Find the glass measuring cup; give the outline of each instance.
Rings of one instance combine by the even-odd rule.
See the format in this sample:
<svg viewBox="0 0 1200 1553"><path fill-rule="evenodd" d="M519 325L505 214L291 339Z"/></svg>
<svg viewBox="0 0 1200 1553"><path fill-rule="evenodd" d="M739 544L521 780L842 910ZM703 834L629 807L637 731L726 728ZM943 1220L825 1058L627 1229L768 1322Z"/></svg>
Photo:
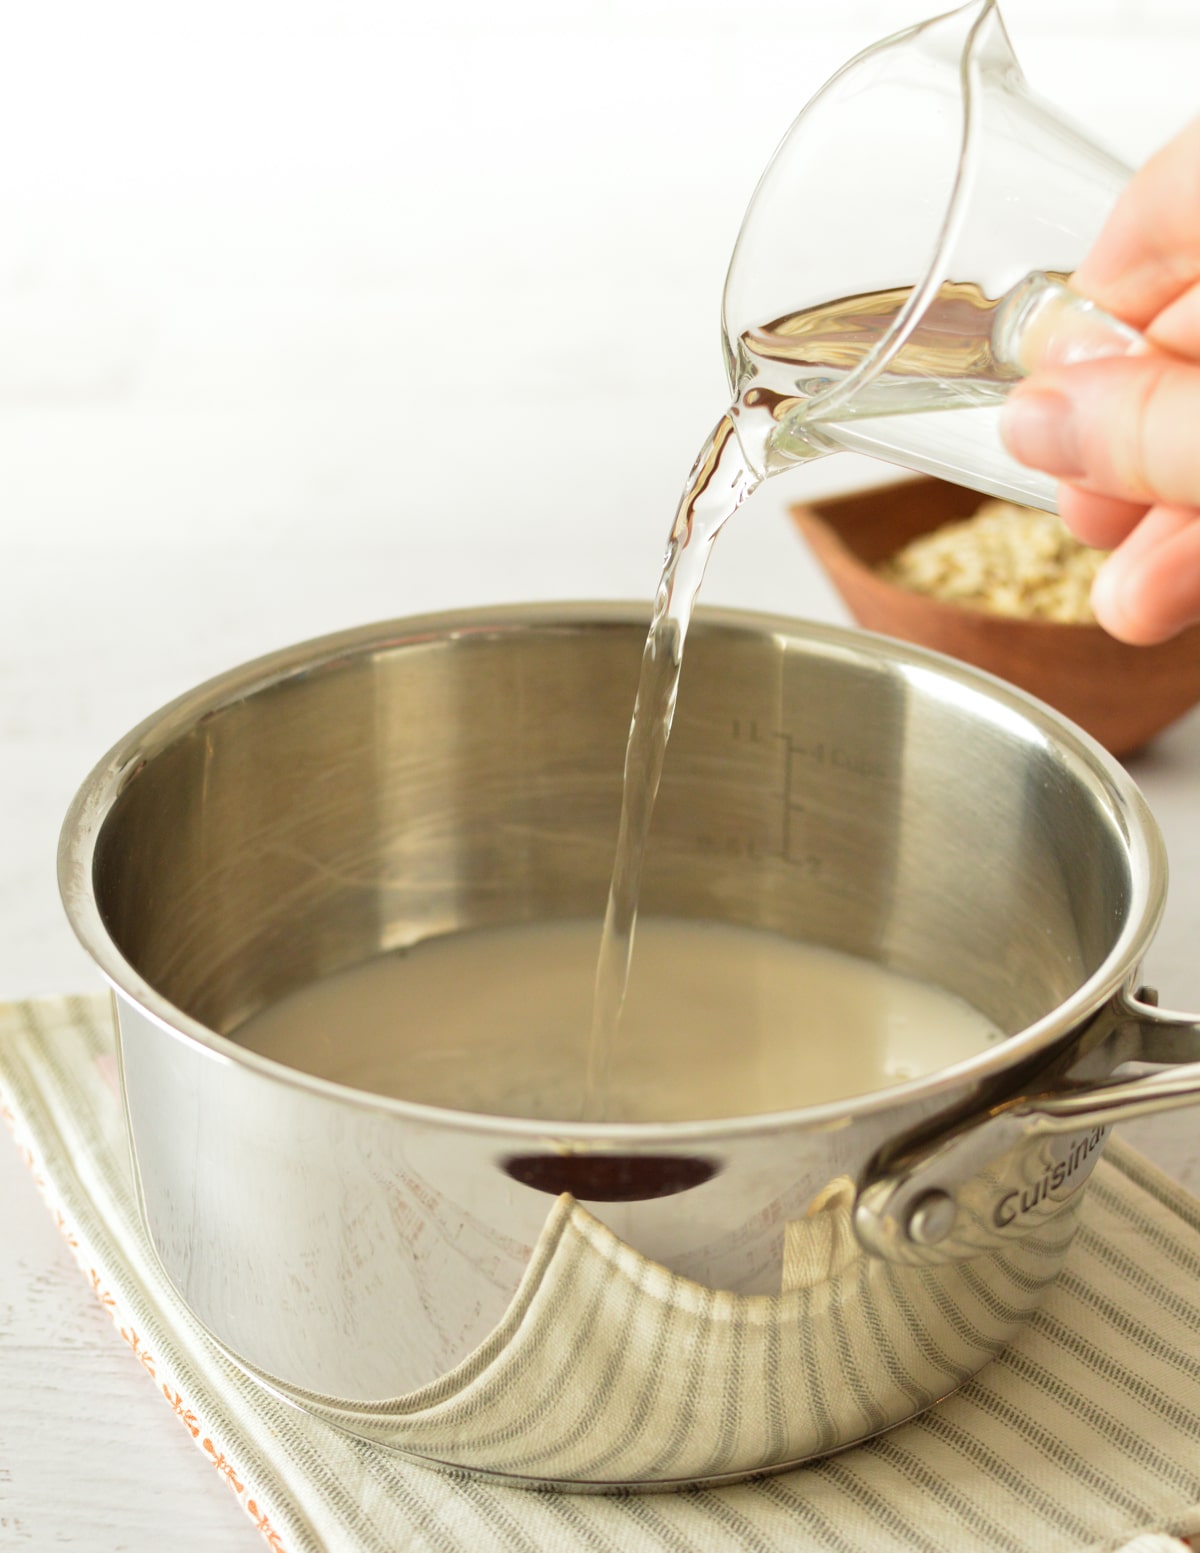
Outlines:
<svg viewBox="0 0 1200 1553"><path fill-rule="evenodd" d="M842 448L857 451L1013 500L1054 510L1054 483L1010 459L999 439L997 421L1004 396L1045 349L1060 361L1127 352L1139 343L1138 333L1070 291L1064 283L1089 248L1131 172L1027 88L995 0L973 2L874 44L837 72L797 118L759 181L736 244L726 283L723 314L726 359L744 450L758 477Z"/></svg>

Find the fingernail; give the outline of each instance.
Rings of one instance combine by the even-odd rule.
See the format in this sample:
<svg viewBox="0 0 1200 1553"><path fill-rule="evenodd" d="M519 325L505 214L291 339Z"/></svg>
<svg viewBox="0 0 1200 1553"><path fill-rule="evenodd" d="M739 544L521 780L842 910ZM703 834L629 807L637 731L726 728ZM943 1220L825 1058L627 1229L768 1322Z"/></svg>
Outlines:
<svg viewBox="0 0 1200 1553"><path fill-rule="evenodd" d="M1076 479L1084 474L1073 407L1070 401L1059 393L1043 390L1022 391L1018 389L1011 394L1003 408L1000 423L1001 436L1009 452L1019 461L1064 479Z"/></svg>
<svg viewBox="0 0 1200 1553"><path fill-rule="evenodd" d="M1092 608L1098 622L1109 634L1131 645L1146 646L1166 641L1198 621L1198 615L1188 569L1176 570L1172 579L1148 579L1143 572L1144 556L1132 562L1118 553L1103 565L1097 574L1091 589ZM1175 579L1181 580L1183 587L1171 587L1170 582Z"/></svg>
<svg viewBox="0 0 1200 1553"><path fill-rule="evenodd" d="M1101 567L1093 582L1091 593L1092 608L1098 623L1117 640L1136 646L1146 646L1166 640L1189 623L1188 616L1170 609L1171 599L1157 599L1149 612L1142 604L1135 579L1136 565L1132 571L1117 558L1117 565L1111 560Z"/></svg>
<svg viewBox="0 0 1200 1553"><path fill-rule="evenodd" d="M1120 599L1121 590L1119 570L1107 563L1100 568L1093 581L1091 589L1091 605L1098 622L1113 634L1118 634L1123 615Z"/></svg>
<svg viewBox="0 0 1200 1553"><path fill-rule="evenodd" d="M1036 272L1012 295L1017 308L1007 319L1002 311L998 318L994 347L1007 354L1027 374L1048 369L1144 352L1149 347L1140 332L1065 285Z"/></svg>

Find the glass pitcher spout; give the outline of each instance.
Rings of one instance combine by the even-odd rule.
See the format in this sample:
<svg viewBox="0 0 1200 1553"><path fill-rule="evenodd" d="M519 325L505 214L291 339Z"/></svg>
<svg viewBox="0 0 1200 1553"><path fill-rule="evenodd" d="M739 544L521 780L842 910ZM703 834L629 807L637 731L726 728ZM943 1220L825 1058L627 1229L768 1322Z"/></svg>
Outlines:
<svg viewBox="0 0 1200 1553"><path fill-rule="evenodd" d="M838 448L850 448L1032 505L1054 507L1052 482L1012 462L998 441L998 409L1012 385L1053 346L1062 361L1137 348L1137 334L1070 291L1065 282L1090 246L1130 172L1028 88L995 0L976 0L869 47L837 72L798 117L759 181L730 262L723 311L726 363L742 429L748 457L761 475Z"/></svg>

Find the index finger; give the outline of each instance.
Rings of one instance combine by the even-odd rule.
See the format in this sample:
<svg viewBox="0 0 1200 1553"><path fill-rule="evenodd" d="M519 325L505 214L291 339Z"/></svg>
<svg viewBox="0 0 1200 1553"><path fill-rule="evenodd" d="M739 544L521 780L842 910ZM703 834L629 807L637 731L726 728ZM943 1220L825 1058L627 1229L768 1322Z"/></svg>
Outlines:
<svg viewBox="0 0 1200 1553"><path fill-rule="evenodd" d="M1138 171L1122 193L1094 245L1071 281L1077 290L1136 327L1146 329L1156 316L1200 279L1200 118L1193 121Z"/></svg>

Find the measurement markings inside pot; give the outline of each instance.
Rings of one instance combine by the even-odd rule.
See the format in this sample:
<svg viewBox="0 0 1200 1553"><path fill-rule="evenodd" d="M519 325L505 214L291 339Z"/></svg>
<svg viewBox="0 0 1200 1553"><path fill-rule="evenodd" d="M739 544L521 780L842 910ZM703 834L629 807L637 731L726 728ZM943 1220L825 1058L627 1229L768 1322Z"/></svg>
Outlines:
<svg viewBox="0 0 1200 1553"><path fill-rule="evenodd" d="M824 859L820 853L805 848L801 842L799 818L808 809L803 797L803 765L826 767L872 781L884 777L885 769L882 763L858 750L820 739L802 742L798 736L779 729L770 729L765 738L756 719L745 722L734 718L731 727L731 736L735 742L761 745L771 740L782 742L784 750L783 782L782 786L780 855L783 861L802 870L814 879L820 879L824 870Z"/></svg>

